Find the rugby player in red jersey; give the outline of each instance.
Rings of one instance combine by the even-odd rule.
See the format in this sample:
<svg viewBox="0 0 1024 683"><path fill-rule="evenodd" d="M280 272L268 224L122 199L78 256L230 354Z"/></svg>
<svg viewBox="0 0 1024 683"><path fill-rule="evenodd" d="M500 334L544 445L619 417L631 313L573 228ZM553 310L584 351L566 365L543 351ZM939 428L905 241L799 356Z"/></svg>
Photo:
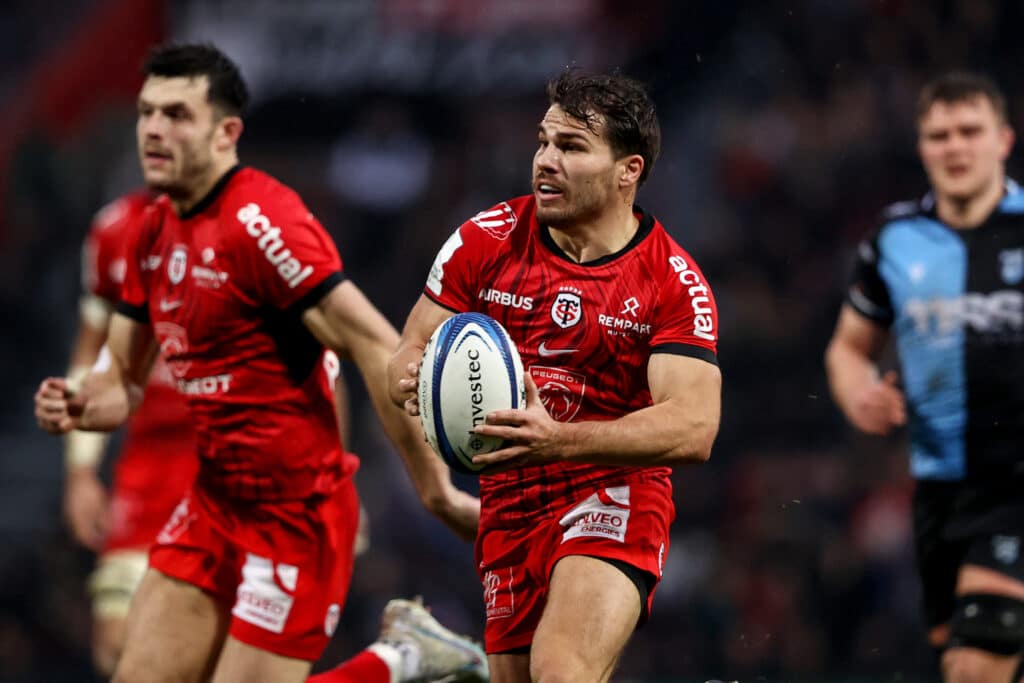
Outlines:
<svg viewBox="0 0 1024 683"><path fill-rule="evenodd" d="M142 228L126 248L126 271L121 301L108 329L109 362L94 368L74 393L64 378L47 378L35 396L39 426L56 434L78 429L109 431L124 422L137 402L157 351L164 356L196 430L199 469L194 483L158 536L128 618L127 639L114 681L302 681L332 635L348 588L359 507L352 480L358 461L344 453L339 435L325 346L356 362L387 433L396 442L423 502L456 532L471 538L478 523L479 501L453 487L447 469L423 441L418 425L388 401L386 367L399 335L341 271L341 261L329 236L293 191L262 172L238 165L237 148L247 90L235 64L210 45L161 47L150 56L138 102L137 140L146 184L163 194L148 210Z"/></svg>
<svg viewBox="0 0 1024 683"><path fill-rule="evenodd" d="M482 311L502 323L516 343L526 369L527 407L492 413L477 432L505 438L509 445L474 461L495 466L495 473L481 476L481 515L476 553L486 606L485 642L493 681L607 681L631 633L647 616L669 547L669 525L674 515L669 468L707 460L719 425L721 376L716 362L717 313L711 290L696 264L654 217L634 204L637 188L647 177L659 151L660 133L653 105L640 84L621 76L586 76L567 71L548 85L550 106L540 123L532 176L534 194L503 202L465 222L441 248L421 296L408 317L399 349L389 367L393 400L415 415L417 362L432 331L454 312Z"/></svg>
<svg viewBox="0 0 1024 683"><path fill-rule="evenodd" d="M166 364L157 360L148 378L144 399L130 421L113 469L113 479L109 495L98 473L107 441L105 434L72 430L65 438L66 475L64 497L65 515L74 538L84 546L99 553L96 568L89 581L93 615L92 651L96 670L108 679L113 673L124 639L125 622L132 595L144 576L149 547L191 483L196 471L195 438L185 407ZM82 250L83 293L79 305L79 324L68 375L73 383L86 376L98 358L106 340L108 324L120 294L126 268L122 245L139 226L146 207L154 199L150 193L142 191L124 195L97 212Z"/></svg>

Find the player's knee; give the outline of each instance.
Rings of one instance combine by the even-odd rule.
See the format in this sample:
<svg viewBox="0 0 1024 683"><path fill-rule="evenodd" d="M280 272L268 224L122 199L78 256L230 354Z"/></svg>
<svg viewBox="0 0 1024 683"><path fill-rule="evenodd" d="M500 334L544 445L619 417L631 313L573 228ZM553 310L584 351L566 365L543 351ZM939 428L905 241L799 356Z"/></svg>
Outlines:
<svg viewBox="0 0 1024 683"><path fill-rule="evenodd" d="M1024 648L1024 601L1003 595L984 593L969 593L957 597L951 624L947 648L952 651L968 648L1003 657L1018 655Z"/></svg>
<svg viewBox="0 0 1024 683"><path fill-rule="evenodd" d="M989 683L993 680L992 663L992 655L978 650L963 648L956 648L945 652L942 659L942 667L944 683Z"/></svg>
<svg viewBox="0 0 1024 683"><path fill-rule="evenodd" d="M592 672L588 671L587 663L581 658L572 654L563 652L559 657L554 652L552 656L547 656L534 650L531 654L530 675L532 683L579 683L599 680Z"/></svg>

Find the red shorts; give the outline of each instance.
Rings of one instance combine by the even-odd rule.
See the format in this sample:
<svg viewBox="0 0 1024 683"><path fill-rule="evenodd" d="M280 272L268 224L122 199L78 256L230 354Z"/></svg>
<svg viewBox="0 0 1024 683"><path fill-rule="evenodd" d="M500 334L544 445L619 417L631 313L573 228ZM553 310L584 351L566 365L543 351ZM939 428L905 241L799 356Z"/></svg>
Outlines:
<svg viewBox="0 0 1024 683"><path fill-rule="evenodd" d="M193 481L199 463L194 448L174 449L133 446L125 449L118 457L111 492L111 526L103 550L104 554L122 550L148 550Z"/></svg>
<svg viewBox="0 0 1024 683"><path fill-rule="evenodd" d="M192 487L157 538L149 557L150 566L166 575L200 587L222 603L231 606L230 636L255 647L287 657L313 661L320 657L334 631L348 591L353 565L353 552L360 505L352 478L345 478L331 497L272 503L223 504L197 485Z"/></svg>
<svg viewBox="0 0 1024 683"><path fill-rule="evenodd" d="M561 558L572 555L582 555L622 561L650 575L653 582L647 598L647 612L651 608L655 586L660 579L664 560L669 547L669 527L674 515L671 486L667 480L647 480L599 489L582 495L574 502L536 524L521 528L481 528L475 547L477 566L483 586L486 611L485 650L493 654L530 646L544 608L551 571Z"/></svg>

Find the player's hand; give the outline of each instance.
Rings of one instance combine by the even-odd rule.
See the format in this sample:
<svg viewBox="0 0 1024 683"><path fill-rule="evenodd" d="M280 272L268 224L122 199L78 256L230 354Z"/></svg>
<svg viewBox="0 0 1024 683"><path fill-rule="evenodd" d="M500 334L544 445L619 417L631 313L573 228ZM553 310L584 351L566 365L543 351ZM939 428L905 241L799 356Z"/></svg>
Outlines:
<svg viewBox="0 0 1024 683"><path fill-rule="evenodd" d="M64 515L73 536L77 542L95 552L99 552L108 532L110 523L110 508L106 490L92 467L79 467L68 471L64 495Z"/></svg>
<svg viewBox="0 0 1024 683"><path fill-rule="evenodd" d="M416 362L410 362L406 368L406 376L400 379L398 383L398 388L402 396L405 396L404 407L407 413L411 416L419 416L418 391L418 387L420 367L420 363Z"/></svg>
<svg viewBox="0 0 1024 683"><path fill-rule="evenodd" d="M506 441L506 446L500 450L474 456L473 463L490 465L489 473L529 464L537 464L561 459L564 454L563 446L559 440L560 424L551 417L541 401L537 387L529 373L525 373L526 403L524 408L494 411L486 416L485 423L474 428L474 432L483 435L495 436Z"/></svg>
<svg viewBox="0 0 1024 683"><path fill-rule="evenodd" d="M898 374L891 370L882 377L865 387L854 399L850 405L848 417L854 426L865 433L877 435L887 435L896 427L905 424L907 420L906 405L904 394L898 387Z"/></svg>
<svg viewBox="0 0 1024 683"><path fill-rule="evenodd" d="M38 424L43 430L53 434L65 434L78 427L85 403L81 398L77 398L65 378L50 377L44 380L35 394L35 414Z"/></svg>

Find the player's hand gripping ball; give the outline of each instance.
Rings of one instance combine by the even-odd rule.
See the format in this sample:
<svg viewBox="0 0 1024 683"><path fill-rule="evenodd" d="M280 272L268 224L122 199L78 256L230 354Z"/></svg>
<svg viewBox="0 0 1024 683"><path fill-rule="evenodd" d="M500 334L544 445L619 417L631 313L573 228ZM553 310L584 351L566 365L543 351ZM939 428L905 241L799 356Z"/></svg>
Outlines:
<svg viewBox="0 0 1024 683"><path fill-rule="evenodd" d="M479 473L484 466L472 463L473 455L495 451L502 447L503 439L473 434L472 427L483 423L487 414L498 409L522 408L526 401L522 362L515 345L502 325L488 316L478 313L462 313L449 318L435 330L426 346L419 375L418 396L421 421L429 443L451 468L466 473Z"/></svg>

